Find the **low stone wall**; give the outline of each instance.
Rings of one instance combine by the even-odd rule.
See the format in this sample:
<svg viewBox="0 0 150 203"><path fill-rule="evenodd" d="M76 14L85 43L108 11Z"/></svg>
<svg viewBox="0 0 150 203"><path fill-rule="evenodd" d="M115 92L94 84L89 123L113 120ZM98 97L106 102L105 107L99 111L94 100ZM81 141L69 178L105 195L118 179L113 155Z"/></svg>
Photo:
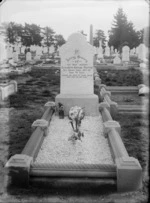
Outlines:
<svg viewBox="0 0 150 203"><path fill-rule="evenodd" d="M99 109L102 116L102 118L104 122L104 134L107 139L108 139L112 155L112 156L117 167L117 188L118 192L136 191L142 187L142 169L140 165L138 160L133 157L130 157L125 147L121 138L121 129L120 124L116 121L112 120L112 118L110 112L110 107L108 103L107 102L103 102L99 104Z"/></svg>
<svg viewBox="0 0 150 203"><path fill-rule="evenodd" d="M17 92L17 82L13 80L5 84L1 83L0 86L0 101L3 101L9 97L9 95L13 94Z"/></svg>
<svg viewBox="0 0 150 203"><path fill-rule="evenodd" d="M106 85L102 84L100 84L99 87L99 96L100 102L106 102L110 108L111 116L114 117L118 111L118 104L115 102L111 100L111 92L106 90Z"/></svg>
<svg viewBox="0 0 150 203"><path fill-rule="evenodd" d="M29 186L30 170L31 165L35 159L43 142L46 130L48 130L40 126L38 127L36 127L30 138L24 148L21 154L17 154L11 157L6 164L5 167L8 171L11 178L11 185L19 187L25 187L25 188ZM54 112L54 110L50 107L46 107L46 110L41 119L47 121L48 121L48 125L49 125L51 118Z"/></svg>

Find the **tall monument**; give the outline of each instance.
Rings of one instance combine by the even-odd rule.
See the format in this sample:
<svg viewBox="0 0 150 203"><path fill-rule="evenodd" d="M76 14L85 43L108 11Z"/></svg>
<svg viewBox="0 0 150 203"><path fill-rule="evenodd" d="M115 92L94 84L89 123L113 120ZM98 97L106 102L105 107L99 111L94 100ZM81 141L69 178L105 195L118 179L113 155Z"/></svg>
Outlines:
<svg viewBox="0 0 150 203"><path fill-rule="evenodd" d="M93 45L93 25L90 25L90 44Z"/></svg>

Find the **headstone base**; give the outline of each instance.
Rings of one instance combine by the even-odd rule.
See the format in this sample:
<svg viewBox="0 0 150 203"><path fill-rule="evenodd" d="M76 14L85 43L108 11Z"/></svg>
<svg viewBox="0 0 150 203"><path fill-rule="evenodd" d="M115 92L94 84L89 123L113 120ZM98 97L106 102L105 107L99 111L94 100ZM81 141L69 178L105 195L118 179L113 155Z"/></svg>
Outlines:
<svg viewBox="0 0 150 203"><path fill-rule="evenodd" d="M85 115L88 116L97 116L99 115L98 104L98 96L94 94L88 94L84 95L80 94L75 95L67 94L60 94L56 96L55 100L56 104L61 103L64 105L65 116L68 116L70 108L74 106L78 106L86 108L85 109Z"/></svg>

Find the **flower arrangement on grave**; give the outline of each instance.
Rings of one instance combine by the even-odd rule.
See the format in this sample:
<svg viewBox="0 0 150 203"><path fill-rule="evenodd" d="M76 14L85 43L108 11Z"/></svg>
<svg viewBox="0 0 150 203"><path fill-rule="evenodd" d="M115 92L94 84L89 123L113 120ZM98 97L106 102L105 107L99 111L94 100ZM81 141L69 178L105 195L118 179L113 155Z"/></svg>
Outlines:
<svg viewBox="0 0 150 203"><path fill-rule="evenodd" d="M64 105L60 103L59 102L56 106L55 102L51 101L48 102L44 105L47 107L51 107L51 109L53 109L55 113L55 115L58 115L60 119L63 119L64 117Z"/></svg>
<svg viewBox="0 0 150 203"><path fill-rule="evenodd" d="M85 115L84 108L78 107L79 106L74 106L73 108L72 106L69 112L69 117L68 115L70 122L70 123L74 132L72 136L71 137L70 136L68 140L81 140L81 137L84 137L84 133L82 132L80 132L80 130L81 122Z"/></svg>

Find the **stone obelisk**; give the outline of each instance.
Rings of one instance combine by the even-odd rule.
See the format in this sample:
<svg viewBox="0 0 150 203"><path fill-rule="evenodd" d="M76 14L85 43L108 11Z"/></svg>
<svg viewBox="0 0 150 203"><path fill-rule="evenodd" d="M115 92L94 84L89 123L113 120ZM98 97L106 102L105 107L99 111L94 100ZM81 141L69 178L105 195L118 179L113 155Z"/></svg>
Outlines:
<svg viewBox="0 0 150 203"><path fill-rule="evenodd" d="M93 25L90 25L90 44L93 45Z"/></svg>

